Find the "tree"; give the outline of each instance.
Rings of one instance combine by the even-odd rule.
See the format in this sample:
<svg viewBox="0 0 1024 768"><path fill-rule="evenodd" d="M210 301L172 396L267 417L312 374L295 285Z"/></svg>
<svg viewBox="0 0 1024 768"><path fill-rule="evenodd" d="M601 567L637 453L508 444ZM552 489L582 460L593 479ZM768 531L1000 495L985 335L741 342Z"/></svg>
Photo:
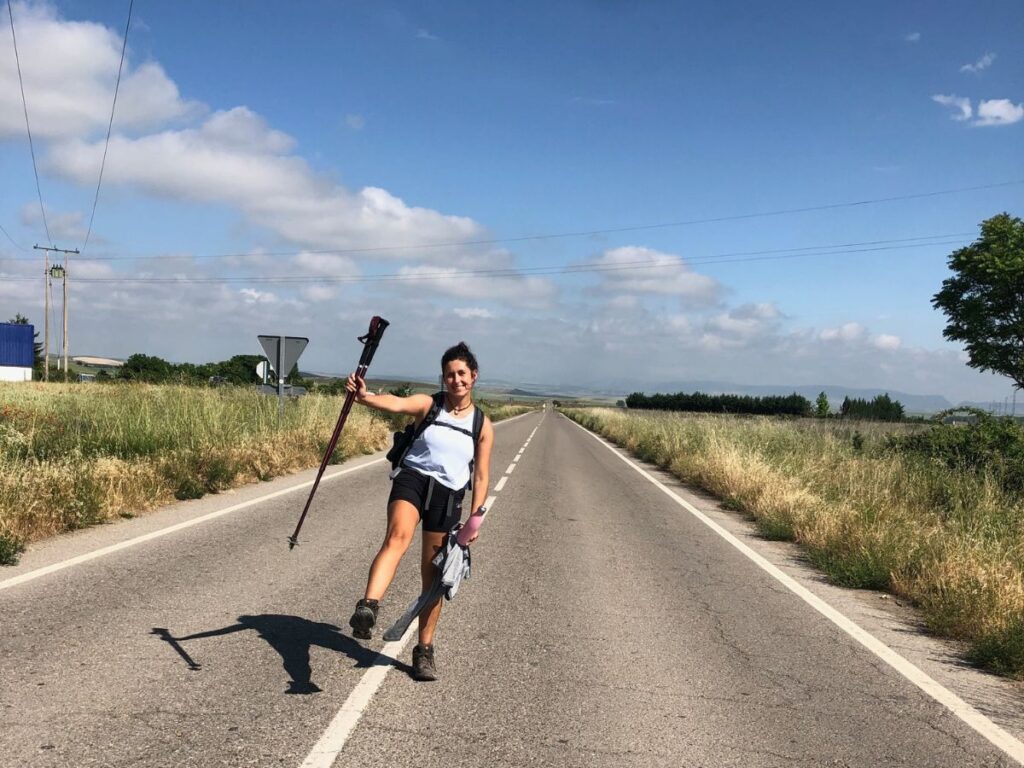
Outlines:
<svg viewBox="0 0 1024 768"><path fill-rule="evenodd" d="M130 356L118 370L118 379L130 381L139 381L151 383L161 383L166 382L173 372L173 365L158 357L137 353Z"/></svg>
<svg viewBox="0 0 1024 768"><path fill-rule="evenodd" d="M43 354L43 346L41 342L34 341L33 348L33 377L40 380L43 376L44 365ZM25 325L30 325L29 319L16 312L15 318L9 320L10 324ZM33 336L34 340L38 338L39 332L35 331Z"/></svg>
<svg viewBox="0 0 1024 768"><path fill-rule="evenodd" d="M823 390L817 397L815 405L815 416L822 418L827 418L830 414L830 406L828 398L825 392Z"/></svg>
<svg viewBox="0 0 1024 768"><path fill-rule="evenodd" d="M991 371L1008 377L1020 388L1024 388L1024 220L1002 213L980 223L981 236L973 243L950 254L948 265L955 275L943 281L942 288L932 299L932 305L946 313L949 322L943 332L944 338L964 343L969 358L968 366L984 371Z"/></svg>

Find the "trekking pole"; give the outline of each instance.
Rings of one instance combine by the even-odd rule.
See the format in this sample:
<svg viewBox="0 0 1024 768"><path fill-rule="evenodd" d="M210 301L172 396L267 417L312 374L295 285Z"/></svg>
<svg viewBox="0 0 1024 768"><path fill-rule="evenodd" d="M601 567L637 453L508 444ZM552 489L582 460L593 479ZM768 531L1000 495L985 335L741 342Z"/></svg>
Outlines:
<svg viewBox="0 0 1024 768"><path fill-rule="evenodd" d="M355 392L348 392L340 413L339 418L328 445L309 495L294 532L288 539L289 549L293 549L298 543L297 538L323 474L335 449L338 440L355 398ZM390 322L378 316L374 316L371 320L367 334L357 338L364 346L356 371L357 378L364 377L383 334Z"/></svg>

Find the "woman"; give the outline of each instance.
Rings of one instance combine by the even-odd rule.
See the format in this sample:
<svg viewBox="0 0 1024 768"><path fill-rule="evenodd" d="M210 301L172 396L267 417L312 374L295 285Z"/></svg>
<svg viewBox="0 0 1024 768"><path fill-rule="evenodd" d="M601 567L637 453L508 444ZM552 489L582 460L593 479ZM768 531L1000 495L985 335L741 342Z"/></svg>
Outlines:
<svg viewBox="0 0 1024 768"><path fill-rule="evenodd" d="M432 585L435 568L430 561L444 543L446 535L461 519L463 497L472 473L472 513L479 516L488 490L490 456L493 443L493 428L489 419L484 419L478 442L473 445L472 428L475 408L471 392L479 374L476 358L463 341L446 351L441 360L444 389L444 405L437 417L413 443L401 464L392 474L393 482L387 510L387 529L385 539L371 566L364 598L358 601L349 623L356 638L369 639L376 620L380 601L394 577L399 561L411 542L417 522L423 521L421 570L424 591ZM406 397L368 392L364 380L352 373L346 381L346 390L355 393L355 402L386 412L415 416L417 427L431 409L434 398L423 393ZM433 639L442 604L440 599L420 612L418 644L413 651L414 677L419 680L436 680ZM468 541L476 540L477 532Z"/></svg>

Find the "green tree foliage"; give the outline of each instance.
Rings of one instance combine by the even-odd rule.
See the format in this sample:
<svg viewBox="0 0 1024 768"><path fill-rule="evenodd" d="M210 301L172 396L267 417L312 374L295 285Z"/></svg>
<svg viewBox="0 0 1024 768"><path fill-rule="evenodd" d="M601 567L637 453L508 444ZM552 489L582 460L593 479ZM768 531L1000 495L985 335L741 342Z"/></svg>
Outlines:
<svg viewBox="0 0 1024 768"><path fill-rule="evenodd" d="M997 481L1005 490L1016 493L1024 493L1024 426L1009 418L998 418L978 409L961 408L942 412L932 417L935 424L931 429L904 436L890 436L887 441L887 447L898 452L940 462L951 469L987 473ZM943 422L951 413L964 411L971 413L971 423L952 424Z"/></svg>
<svg viewBox="0 0 1024 768"><path fill-rule="evenodd" d="M139 353L130 356L118 371L118 378L123 380L153 383L163 383L169 381L173 365L160 358Z"/></svg>
<svg viewBox="0 0 1024 768"><path fill-rule="evenodd" d="M817 397L815 404L815 415L820 418L827 418L830 414L830 406L828 398L825 392L823 390Z"/></svg>
<svg viewBox="0 0 1024 768"><path fill-rule="evenodd" d="M38 379L42 378L44 369L43 350L43 343L34 341L33 348L33 378ZM16 313L15 317L9 320L10 323L20 325L32 325L27 317L23 316L19 313ZM36 341L39 335L39 331L35 331L33 337Z"/></svg>
<svg viewBox="0 0 1024 768"><path fill-rule="evenodd" d="M904 420L904 407L900 402L892 399L887 393L876 396L873 400L845 397L840 409L840 416L844 418L894 422Z"/></svg>
<svg viewBox="0 0 1024 768"><path fill-rule="evenodd" d="M247 385L258 381L255 371L257 365L266 358L258 355L237 355L225 361L197 365L190 363L174 364L160 358L143 354L132 354L118 371L117 378L124 381L135 381L151 383L179 383L193 385L207 385L214 376L222 383L241 385Z"/></svg>
<svg viewBox="0 0 1024 768"><path fill-rule="evenodd" d="M408 397L413 394L414 391L410 383L404 383L392 388L388 390L390 394L400 397Z"/></svg>
<svg viewBox="0 0 1024 768"><path fill-rule="evenodd" d="M673 394L656 394L649 396L642 393L633 393L626 398L626 406L631 409L648 409L678 411L766 415L792 415L803 416L811 414L811 403L804 397L796 393L786 396L774 396L758 397L734 395L710 395L699 392L689 394L680 392Z"/></svg>
<svg viewBox="0 0 1024 768"><path fill-rule="evenodd" d="M954 274L943 282L942 288L932 299L932 304L946 314L949 322L943 332L944 338L964 343L971 367L1004 375L1013 380L1018 388L1024 388L1024 220L1003 213L981 222L981 236L971 245L953 252L947 263Z"/></svg>

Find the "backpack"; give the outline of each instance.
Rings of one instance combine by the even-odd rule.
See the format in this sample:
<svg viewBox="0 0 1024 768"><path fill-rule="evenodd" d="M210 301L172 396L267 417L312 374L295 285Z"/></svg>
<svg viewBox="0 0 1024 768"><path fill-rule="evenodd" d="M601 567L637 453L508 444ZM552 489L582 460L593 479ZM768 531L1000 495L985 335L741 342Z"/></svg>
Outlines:
<svg viewBox="0 0 1024 768"><path fill-rule="evenodd" d="M414 423L407 425L404 430L393 432L393 445L385 456L391 464L393 470L399 468L415 441L430 425L434 423L444 406L445 398L445 392L436 392L432 397L433 401L429 411L417 427ZM441 424L471 436L475 447L479 441L484 421L484 414L478 405L474 405L474 413L472 433L455 426L446 424ZM474 460L470 460L470 480L466 488L471 488L474 465Z"/></svg>

